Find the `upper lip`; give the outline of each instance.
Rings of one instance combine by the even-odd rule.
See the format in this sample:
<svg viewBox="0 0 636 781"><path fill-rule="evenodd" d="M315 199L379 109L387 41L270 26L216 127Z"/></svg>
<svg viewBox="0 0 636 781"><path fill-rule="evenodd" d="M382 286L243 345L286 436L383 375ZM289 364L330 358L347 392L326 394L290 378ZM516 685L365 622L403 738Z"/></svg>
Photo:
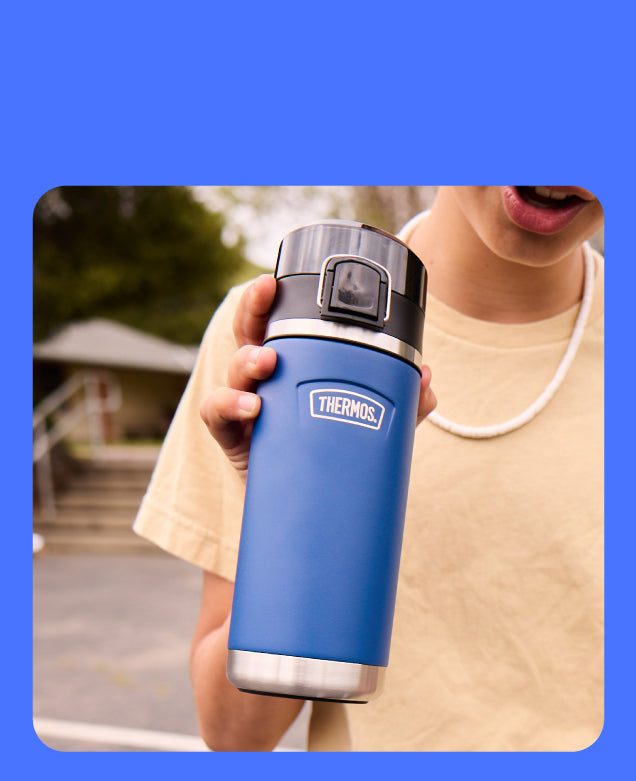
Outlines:
<svg viewBox="0 0 636 781"><path fill-rule="evenodd" d="M567 193L578 197L586 201L594 200L595 196L588 190L581 187L571 186L552 186L544 185L549 189Z"/></svg>

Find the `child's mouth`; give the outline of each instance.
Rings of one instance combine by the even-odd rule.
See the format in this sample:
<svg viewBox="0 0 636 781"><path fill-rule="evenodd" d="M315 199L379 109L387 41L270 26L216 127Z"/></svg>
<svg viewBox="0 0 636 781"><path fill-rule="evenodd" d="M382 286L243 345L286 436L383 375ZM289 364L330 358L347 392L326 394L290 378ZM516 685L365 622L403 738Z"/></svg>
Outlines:
<svg viewBox="0 0 636 781"><path fill-rule="evenodd" d="M503 186L502 191L503 203L509 217L516 225L528 231L547 235L559 232L569 224L586 204L587 200L575 193L578 188L568 187L526 186Z"/></svg>
<svg viewBox="0 0 636 781"><path fill-rule="evenodd" d="M516 189L521 197L527 203L538 208L561 208L581 199L562 190L539 186L530 187L528 186L518 186Z"/></svg>

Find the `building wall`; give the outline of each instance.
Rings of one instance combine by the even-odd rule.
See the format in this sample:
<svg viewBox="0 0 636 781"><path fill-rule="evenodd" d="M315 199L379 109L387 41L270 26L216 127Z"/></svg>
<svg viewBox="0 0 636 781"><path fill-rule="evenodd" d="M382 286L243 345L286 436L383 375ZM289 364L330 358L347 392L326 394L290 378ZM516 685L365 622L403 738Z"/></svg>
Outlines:
<svg viewBox="0 0 636 781"><path fill-rule="evenodd" d="M121 388L122 403L119 409L103 416L104 429L106 441L135 440L159 440L164 437L186 385L188 376L145 371L110 369L109 373L114 376ZM88 442L90 438L88 420L79 423L69 436L69 440L76 442ZM69 376L80 367L65 367L65 376Z"/></svg>
<svg viewBox="0 0 636 781"><path fill-rule="evenodd" d="M122 406L118 413L113 413L113 422L117 438L130 439L155 439L164 437L186 385L188 378L184 376L147 372L118 372L118 377L122 391Z"/></svg>

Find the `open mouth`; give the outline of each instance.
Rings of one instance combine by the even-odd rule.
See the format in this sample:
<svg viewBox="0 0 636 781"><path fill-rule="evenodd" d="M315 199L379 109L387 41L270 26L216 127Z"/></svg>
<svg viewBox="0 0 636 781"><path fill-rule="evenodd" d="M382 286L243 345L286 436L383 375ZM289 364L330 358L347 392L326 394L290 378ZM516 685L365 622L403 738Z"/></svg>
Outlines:
<svg viewBox="0 0 636 781"><path fill-rule="evenodd" d="M575 202L583 200L576 195L570 194L565 190L539 186L517 186L517 190L521 198L527 203L537 208L546 209L557 209L566 207Z"/></svg>
<svg viewBox="0 0 636 781"><path fill-rule="evenodd" d="M503 203L510 219L518 226L531 232L547 235L559 232L571 222L590 199L587 191L577 187L520 186L504 186L502 190Z"/></svg>

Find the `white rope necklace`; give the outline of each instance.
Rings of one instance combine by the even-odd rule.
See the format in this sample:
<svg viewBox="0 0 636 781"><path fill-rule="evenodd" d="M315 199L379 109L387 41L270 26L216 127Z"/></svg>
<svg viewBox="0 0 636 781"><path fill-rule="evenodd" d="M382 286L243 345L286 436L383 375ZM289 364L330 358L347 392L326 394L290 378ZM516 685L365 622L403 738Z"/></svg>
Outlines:
<svg viewBox="0 0 636 781"><path fill-rule="evenodd" d="M580 345L591 307L594 282L594 262L590 246L586 241L584 245L584 286L583 295L573 331L566 351L554 375L539 397L518 415L502 423L479 427L455 423L442 416L435 410L428 415L427 419L440 428L455 435L466 438L483 439L504 435L522 427L539 414L545 407L561 385L574 359Z"/></svg>

